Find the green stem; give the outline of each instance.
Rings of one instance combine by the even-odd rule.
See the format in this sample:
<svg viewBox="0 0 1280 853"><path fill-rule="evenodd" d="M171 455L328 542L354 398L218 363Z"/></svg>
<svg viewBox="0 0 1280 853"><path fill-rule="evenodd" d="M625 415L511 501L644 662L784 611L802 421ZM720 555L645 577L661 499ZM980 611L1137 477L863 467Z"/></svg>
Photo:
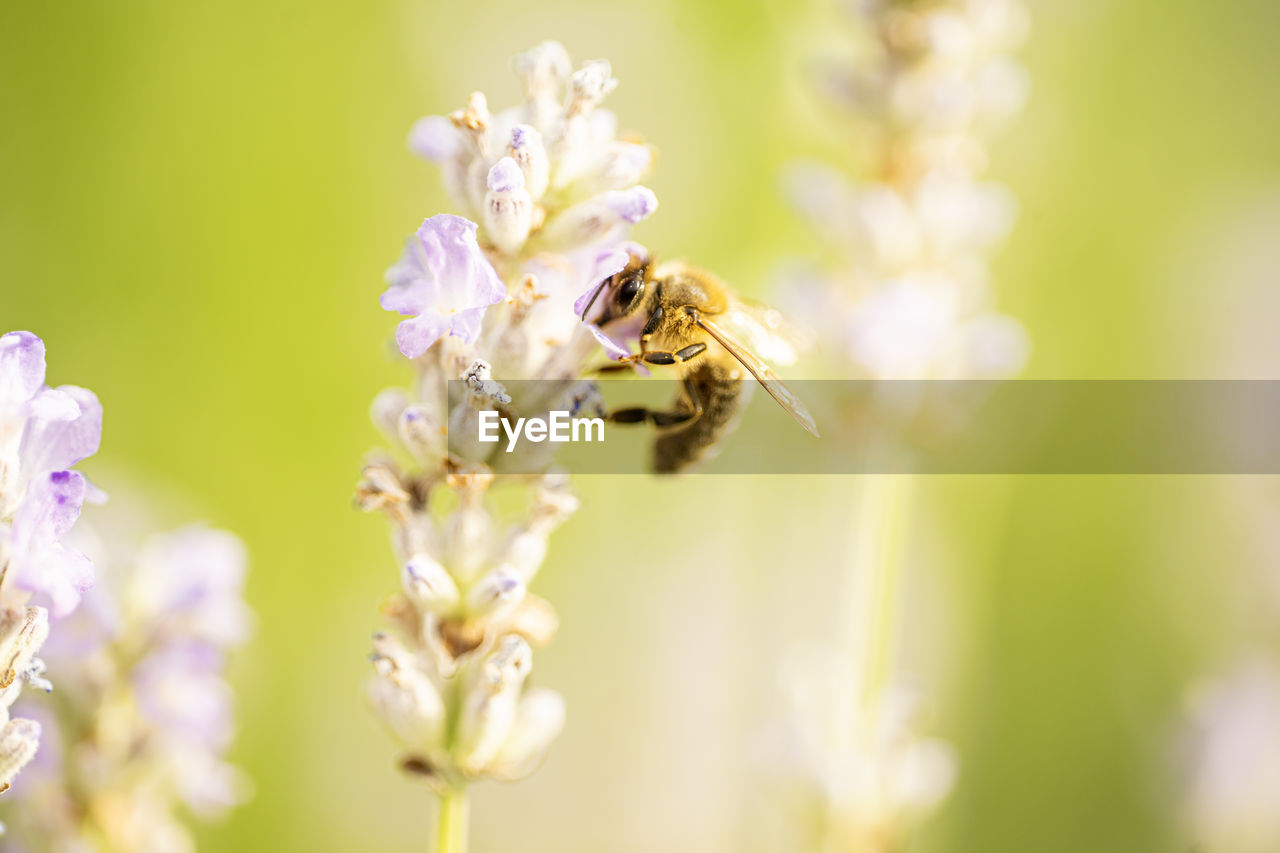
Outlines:
<svg viewBox="0 0 1280 853"><path fill-rule="evenodd" d="M854 537L850 584L852 610L847 627L847 649L854 662L856 676L854 700L868 715L870 725L882 694L888 683L894 657L907 525L909 517L913 479L911 474L867 475L861 479L852 529Z"/></svg>
<svg viewBox="0 0 1280 853"><path fill-rule="evenodd" d="M462 787L448 789L440 798L437 834L436 853L467 853L468 818L469 807L466 789Z"/></svg>

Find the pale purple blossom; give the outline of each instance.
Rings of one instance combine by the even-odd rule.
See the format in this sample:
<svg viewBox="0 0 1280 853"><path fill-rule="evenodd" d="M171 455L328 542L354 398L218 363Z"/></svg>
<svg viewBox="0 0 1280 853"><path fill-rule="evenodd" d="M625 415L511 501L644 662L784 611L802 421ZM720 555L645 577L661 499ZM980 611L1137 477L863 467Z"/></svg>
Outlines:
<svg viewBox="0 0 1280 853"><path fill-rule="evenodd" d="M156 624L169 632L223 647L238 645L246 640L250 631L251 615L241 596L247 569L247 552L241 540L232 533L196 524L150 537L139 555L133 581L133 598Z"/></svg>
<svg viewBox="0 0 1280 853"><path fill-rule="evenodd" d="M93 494L82 474L67 469L98 450L103 412L94 393L75 386L48 387L45 383L45 346L33 333L19 331L0 336L0 553L6 554L5 586L36 595L38 602L49 604L55 616L63 616L77 605L82 592L92 581L92 566L82 554L58 543L78 518L82 502Z"/></svg>
<svg viewBox="0 0 1280 853"><path fill-rule="evenodd" d="M379 300L383 308L410 317L399 324L396 335L400 350L406 357L417 358L444 335L453 335L470 344L478 337L485 308L505 299L506 288L481 250L476 239L476 223L447 213L426 219L410 241L400 261L388 270L387 279L390 286Z"/></svg>
<svg viewBox="0 0 1280 853"><path fill-rule="evenodd" d="M99 579L80 608L60 625L43 652L62 681L50 700L60 713L47 716L44 729L66 747L51 754L20 796L32 813L48 802L66 803L66 810L12 826L14 841L40 840L35 849L76 849L80 839L105 837L115 850L123 837L170 837L167 849L192 849L176 809L179 803L199 817L213 816L243 800L247 788L242 772L224 760L234 735L233 690L224 678L228 651L247 640L251 616L241 598L247 563L244 545L230 533L196 524L149 537L138 549L129 537L119 537L118 523L97 536L88 528L77 531L98 567ZM144 805L130 819L143 825L127 825L102 803L118 801Z"/></svg>
<svg viewBox="0 0 1280 853"><path fill-rule="evenodd" d="M93 565L84 554L59 542L78 518L85 493L86 480L77 471L59 471L43 476L28 485L26 497L14 516L9 537L9 567L15 587L32 593L40 600L47 599L53 617L65 616L77 607L83 593L93 582Z"/></svg>
<svg viewBox="0 0 1280 853"><path fill-rule="evenodd" d="M86 498L99 498L81 473L67 469L98 450L103 412L93 392L73 386L47 387L45 347L39 336L21 330L0 336L0 652L11 675L0 694L0 791L8 788L18 772L37 755L42 727L30 719L11 717L10 707L25 685L47 691L51 689L44 663L38 656L49 633L49 616L62 617L74 610L93 579L93 565L84 554L60 542L75 523Z"/></svg>

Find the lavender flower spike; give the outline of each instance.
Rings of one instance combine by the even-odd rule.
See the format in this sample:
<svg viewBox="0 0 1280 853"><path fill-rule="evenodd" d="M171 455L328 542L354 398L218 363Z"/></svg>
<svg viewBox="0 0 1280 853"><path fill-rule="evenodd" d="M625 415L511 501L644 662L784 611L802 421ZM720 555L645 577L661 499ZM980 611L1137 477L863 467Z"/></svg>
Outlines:
<svg viewBox="0 0 1280 853"><path fill-rule="evenodd" d="M89 558L60 541L75 523L89 488L83 474L67 469L98 450L103 412L93 392L70 385L52 389L45 384L45 346L34 333L19 331L0 336L0 793L8 789L18 771L36 755L41 727L31 720L10 718L10 708L25 684L49 690L44 664L37 656L49 633L49 607L55 617L65 616L75 608L94 577Z"/></svg>
<svg viewBox="0 0 1280 853"><path fill-rule="evenodd" d="M440 214L425 221L401 262L392 268L382 306L413 317L401 323L396 339L416 370L411 389L383 391L372 412L393 446L366 465L356 499L362 509L384 513L390 523L399 589L382 609L387 623L374 637L369 703L401 748L400 767L438 792L441 806L437 851L463 851L467 787L483 779L515 781L535 771L565 722L564 701L551 690L526 684L537 648L550 642L559 624L553 607L531 590L552 533L577 507L565 478L554 473L551 444L515 459L477 436L479 413L507 406L516 411L571 410L582 397L599 340L612 354L627 354L625 346L579 318L590 293L642 248L626 243L629 229L656 211L657 198L638 182L654 159L647 145L616 139L616 118L597 107L617 83L605 61L586 62L575 73L563 46L547 41L514 60L525 90L524 102L494 113L480 92L447 118L421 119L411 133L410 146L438 166L459 216ZM497 513L494 491L527 493L528 509L523 514ZM504 475L504 465L514 464L538 477Z"/></svg>

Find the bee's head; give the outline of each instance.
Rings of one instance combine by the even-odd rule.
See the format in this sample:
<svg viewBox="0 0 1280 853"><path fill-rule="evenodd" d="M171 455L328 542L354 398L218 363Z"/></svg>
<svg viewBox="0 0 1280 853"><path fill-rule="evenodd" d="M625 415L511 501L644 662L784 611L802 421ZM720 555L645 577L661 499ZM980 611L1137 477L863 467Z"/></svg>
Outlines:
<svg viewBox="0 0 1280 853"><path fill-rule="evenodd" d="M594 304L600 302L599 316L594 319L596 325L602 326L612 321L629 315L635 312L643 302L647 287L648 274L651 267L651 260L633 252L626 266L620 271L604 280L582 312L582 319L586 321Z"/></svg>

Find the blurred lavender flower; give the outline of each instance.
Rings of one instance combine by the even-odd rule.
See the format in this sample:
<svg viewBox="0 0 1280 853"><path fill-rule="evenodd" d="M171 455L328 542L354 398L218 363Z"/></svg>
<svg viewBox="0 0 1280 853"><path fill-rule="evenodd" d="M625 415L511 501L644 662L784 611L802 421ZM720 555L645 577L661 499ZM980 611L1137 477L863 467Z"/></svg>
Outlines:
<svg viewBox="0 0 1280 853"><path fill-rule="evenodd" d="M60 749L31 767L19 795L21 807L11 831L28 851L101 850L194 850L194 842L175 810L182 806L201 818L215 817L243 800L248 785L240 772L221 758L233 738L232 696L223 676L227 651L247 640L251 616L241 598L246 562L244 547L233 534L197 525L150 537L137 552L114 542L93 547L100 576L81 608L58 627L65 628L45 646L45 655L66 683L45 713L45 726L61 743Z"/></svg>
<svg viewBox="0 0 1280 853"><path fill-rule="evenodd" d="M787 193L825 249L820 263L792 262L782 275L797 317L805 319L829 347L836 373L854 372L871 379L970 379L1008 377L1023 367L1030 346L1020 324L994 310L988 279L988 256L1007 234L1015 217L1015 203L1006 189L981 180L989 135L1018 109L1026 93L1025 74L1009 56L1025 36L1028 18L1019 0L859 0L844 5L859 41L848 62L820 67L815 89L854 120L867 156L857 180L823 164L798 166L785 176ZM843 674L799 672L797 678L832 678L849 686L846 698L825 696L839 719L857 730L819 748L803 736L793 767L808 770L810 783L795 782L796 789L817 795L824 824L812 841L820 849L901 850L908 827L944 798L956 771L951 750L911 735L909 716L901 714L893 662L906 526L911 512L909 475L859 477L846 598ZM792 725L812 732L813 720L800 714ZM925 780L905 781L924 764Z"/></svg>
<svg viewBox="0 0 1280 853"><path fill-rule="evenodd" d="M830 261L822 266L796 263L783 273L801 316L807 316L826 341L839 342L846 360L871 379L998 378L1016 373L1026 360L1029 345L1020 324L994 310L987 280L986 255L1004 239L1014 219L1015 203L1005 189L976 179L987 163L986 138L1022 104L1026 89L1025 73L1008 55L1026 35L1028 17L1018 0L940 0L931 3L871 2L851 5L853 17L866 43L858 61L821 68L819 87L832 103L849 111L874 150L869 179L852 183L838 170L814 164L794 168L786 177L787 194L829 250Z"/></svg>
<svg viewBox="0 0 1280 853"><path fill-rule="evenodd" d="M1260 660L1245 663L1220 681L1200 685L1192 694L1191 708L1193 725L1186 813L1194 842L1215 853L1263 853L1280 849L1280 716L1280 674L1273 665Z"/></svg>
<svg viewBox="0 0 1280 853"><path fill-rule="evenodd" d="M400 767L428 784L442 797L438 850L465 848L465 788L479 779L515 780L532 773L563 726L564 704L558 693L526 686L535 647L548 643L557 628L557 614L528 588L546 555L549 535L577 508L564 477L553 473L550 445L533 444L519 460L477 440L479 412L497 408L529 414L572 406L598 342L614 352L619 345L579 320L574 301L622 267L629 228L654 213L654 193L638 184L653 160L647 145L617 139L615 117L598 106L616 84L607 61L586 62L575 71L563 46L548 41L517 57L514 66L524 86L524 102L493 115L483 94L473 93L464 108L448 116L422 118L410 132L409 148L439 166L458 215L438 214L425 221L398 264L390 269L382 307L408 316L397 332L398 344L418 372L414 388L385 390L373 403L373 418L390 440L393 451L370 460L356 496L359 507L386 513L399 566L399 589L383 607L389 630L375 634L370 704L403 750ZM513 519L495 513L491 493L503 487L528 491L527 509ZM502 475L504 462L545 473L538 477ZM534 390L511 380L548 379Z"/></svg>
<svg viewBox="0 0 1280 853"><path fill-rule="evenodd" d="M893 686L873 697L860 696L848 677L849 661L829 648L819 647L794 655L784 670L783 694L789 707L788 721L762 739L759 759L767 766L772 786L789 814L789 848L828 852L861 851L872 853L902 849L910 824L932 810L950 791L957 771L952 747L940 741L920 738L914 731L917 701L912 692Z"/></svg>
<svg viewBox="0 0 1280 853"><path fill-rule="evenodd" d="M45 665L37 656L49 633L49 607L56 618L72 612L93 580L93 566L84 554L60 542L76 521L85 498L96 495L81 473L67 469L98 450L103 412L93 392L73 386L49 387L45 384L45 347L40 338L28 332L12 332L0 337L0 792L7 790L18 772L35 756L41 732L39 724L29 719L10 719L10 709L25 683L48 691L52 686L44 677Z"/></svg>

